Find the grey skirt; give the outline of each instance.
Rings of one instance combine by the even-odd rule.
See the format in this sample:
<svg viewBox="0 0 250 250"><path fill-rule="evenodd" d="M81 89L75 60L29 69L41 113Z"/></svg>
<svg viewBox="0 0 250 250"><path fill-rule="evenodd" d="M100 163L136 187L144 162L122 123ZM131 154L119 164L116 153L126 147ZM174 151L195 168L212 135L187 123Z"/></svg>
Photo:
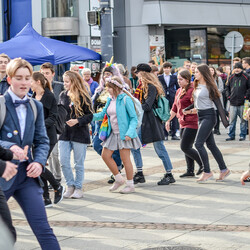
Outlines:
<svg viewBox="0 0 250 250"><path fill-rule="evenodd" d="M121 140L120 138L120 134L114 134L112 131L110 135L102 144L102 146L110 150L115 151L113 150L128 149L137 149L141 147L142 146L140 140L138 136L136 138L132 139L129 141Z"/></svg>

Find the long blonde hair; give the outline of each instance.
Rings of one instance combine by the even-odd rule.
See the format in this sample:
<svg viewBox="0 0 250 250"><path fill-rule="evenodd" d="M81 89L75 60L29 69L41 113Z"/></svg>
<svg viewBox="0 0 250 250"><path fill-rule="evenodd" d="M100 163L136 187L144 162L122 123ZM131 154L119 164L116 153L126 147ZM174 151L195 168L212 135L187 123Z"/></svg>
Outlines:
<svg viewBox="0 0 250 250"><path fill-rule="evenodd" d="M156 75L155 74L143 71L141 71L140 74L140 80L142 84L142 89L144 94L144 98L147 99L148 95L148 84L152 84L157 90L157 99L159 95L162 96L162 95L164 96L165 94L163 88Z"/></svg>
<svg viewBox="0 0 250 250"><path fill-rule="evenodd" d="M71 101L73 102L75 111L76 117L79 117L84 115L84 112L82 108L82 104L87 106L91 112L93 112L92 109L91 102L91 98L84 83L84 81L81 76L77 73L72 71L66 71L64 74L64 76L68 76L71 83L70 88L69 96ZM81 96L82 98L82 103L81 100Z"/></svg>

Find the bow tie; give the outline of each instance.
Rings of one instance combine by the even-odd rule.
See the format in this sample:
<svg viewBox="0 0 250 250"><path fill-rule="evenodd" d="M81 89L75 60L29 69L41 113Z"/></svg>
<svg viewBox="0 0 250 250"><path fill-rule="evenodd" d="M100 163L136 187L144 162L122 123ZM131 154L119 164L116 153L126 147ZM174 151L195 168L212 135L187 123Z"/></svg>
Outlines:
<svg viewBox="0 0 250 250"><path fill-rule="evenodd" d="M23 104L27 106L27 104L31 101L28 99L24 100L15 100L14 105L16 107L21 106L19 105Z"/></svg>

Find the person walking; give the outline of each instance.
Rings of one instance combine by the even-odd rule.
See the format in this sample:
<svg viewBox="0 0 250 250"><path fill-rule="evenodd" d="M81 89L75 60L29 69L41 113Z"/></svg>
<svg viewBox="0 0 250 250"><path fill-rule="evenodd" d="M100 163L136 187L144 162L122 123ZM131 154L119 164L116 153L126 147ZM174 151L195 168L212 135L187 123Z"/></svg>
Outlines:
<svg viewBox="0 0 250 250"><path fill-rule="evenodd" d="M236 63L235 62L234 70L234 74L231 75L226 86L226 95L230 103L230 110L229 108L230 117L229 136L226 140L226 141L230 141L235 140L235 133L237 120L238 115L240 119L240 136L239 141L243 141L246 139L247 131L247 123L243 118L244 104L245 100L250 100L250 78L248 74L243 72L243 68L242 64L240 62Z"/></svg>
<svg viewBox="0 0 250 250"><path fill-rule="evenodd" d="M67 115L65 127L63 134L59 138L59 157L62 168L63 174L65 178L67 186L67 190L64 194L64 198L71 198L78 199L83 197L82 187L84 178L84 162L86 154L87 146L90 142L90 137L88 124L92 121L93 115L90 95L84 86L82 77L77 73L70 71L66 71L63 76L65 90L60 94L59 103L65 107L68 113ZM71 156L71 151L73 151L74 159L75 177L74 177L70 162Z"/></svg>
<svg viewBox="0 0 250 250"><path fill-rule="evenodd" d="M47 62L41 65L40 71L45 77L49 82L52 87L53 91L53 93L56 99L56 103L58 104L59 98L60 93L65 90L62 82L59 82L54 80L55 74L55 69L53 65L51 63ZM61 170L61 166L59 160L59 156L58 143L56 143L56 144L53 148L53 149L48 160L50 170L58 182L61 182L61 176L62 178ZM57 136L57 140L59 137L60 136Z"/></svg>
<svg viewBox="0 0 250 250"><path fill-rule="evenodd" d="M220 95L220 100L223 107L224 107L223 97L224 85L224 84L221 77L217 75L217 73L214 67L213 66L209 66L209 69L211 73L213 78L214 78L215 83L219 91ZM220 119L219 112L216 108L216 112L217 120L216 125L215 125L213 133L217 135L221 135L220 130Z"/></svg>
<svg viewBox="0 0 250 250"><path fill-rule="evenodd" d="M170 117L166 124L166 130L170 131L170 122L176 115L178 119L180 126L180 135L181 139L180 146L182 150L185 154L185 157L187 165L187 170L184 174L180 175L180 178L191 177L195 177L194 170L194 160L199 164L199 169L195 175L200 175L203 171L202 162L198 153L193 147L193 146L197 132L198 126L198 118L196 112L190 114L185 116L182 110L189 106L194 102L192 97L194 88L191 83L192 77L189 70L183 70L179 72L177 77L180 88L176 91L175 100L170 113Z"/></svg>
<svg viewBox="0 0 250 250"><path fill-rule="evenodd" d="M162 64L164 73L158 76L159 80L162 85L163 89L164 89L166 98L168 99L170 108L172 108L172 104L173 105L176 92L179 87L177 80L177 76L171 74L172 65L170 62L166 62ZM171 140L178 140L180 139L176 136L176 132L178 127L178 121L176 117L174 117L171 121ZM165 129L165 127L164 125L165 140L168 140L168 133Z"/></svg>
<svg viewBox="0 0 250 250"><path fill-rule="evenodd" d="M43 200L42 195L42 189L39 185L39 177L43 171L46 163L49 149L49 140L46 132L42 104L36 100L28 98L27 94L31 86L31 82L33 70L32 65L23 59L17 58L10 61L7 67L8 80L10 87L5 94L6 116L2 127L0 131L0 145L11 150L14 154L18 156L19 161L12 161L18 165L18 172L12 179L8 180L0 179L0 185L4 193L7 200L12 197L16 200L24 212L26 218L31 228L38 240L40 245L43 250L59 250L60 246L48 222ZM34 110L36 107L36 117Z"/></svg>
<svg viewBox="0 0 250 250"><path fill-rule="evenodd" d="M189 109L190 106L183 111L184 116L189 115L195 112L198 112L199 123L198 130L195 141L195 146L200 156L202 163L204 167L204 171L201 176L197 181L199 183L204 183L209 180L213 178L213 174L211 171L207 152L204 146L205 142L219 166L220 170L220 174L217 181L223 181L226 177L230 175L230 171L227 167L225 163L222 155L214 140L214 136L212 131L216 123L216 113L214 107L214 102L220 99L220 94L212 76L208 66L204 64L202 64L197 67L195 71L194 92L193 96L194 98L194 108Z"/></svg>
<svg viewBox="0 0 250 250"><path fill-rule="evenodd" d="M106 104L109 96L109 94L105 86L106 79L110 78L113 76L118 76L122 79L123 79L119 72L119 71L115 66L114 64L109 64L104 67L104 68L100 77L100 81L99 86L95 91L95 93L92 98L93 102L93 108L95 113L97 113L102 112L102 111ZM102 154L102 140L100 140L99 136L99 132L102 121L96 121L95 124L95 130L93 140L93 147L96 152L100 155ZM118 170L121 171L123 167L119 152L119 150L115 150L112 156L117 165ZM109 184L113 184L115 180L113 174L111 174L111 176L109 180L108 181Z"/></svg>
<svg viewBox="0 0 250 250"><path fill-rule="evenodd" d="M126 183L122 176L119 172L117 168L116 164L112 157L114 151L119 149L120 156L125 168L127 179L126 186L119 193L126 194L135 192L133 180L133 167L130 158L130 148L136 149L140 148L141 144L136 131L137 122L138 122L134 104L130 97L130 93L122 88L125 88L121 80L118 76L114 76L114 77L106 79L106 83L107 89L110 95L104 108L101 113L94 114L94 120L102 120L105 114L107 114L110 126L108 132L109 136L103 143L102 157L104 161L107 165L114 176L115 180L114 184L109 190L112 192L117 190L121 186ZM126 94L122 92L125 90Z"/></svg>
<svg viewBox="0 0 250 250"><path fill-rule="evenodd" d="M173 167L171 162L167 151L164 145L164 135L163 126L162 122L159 117L154 114L153 110L157 105L157 100L160 95L164 95L164 91L161 84L158 79L151 71L151 67L147 64L142 63L137 65L137 68L135 72L138 76L139 80L139 84L135 93L138 98L142 104L142 108L144 111L141 128L141 140L142 144L153 143L154 149L158 156L162 161L166 172L161 180L156 184L161 185L168 185L175 182L175 180L171 172ZM142 165L141 154L138 148L136 151L132 151L135 159L139 162L141 162L141 166L138 171L134 176L135 183L140 183L146 182L145 181L142 169Z"/></svg>
<svg viewBox="0 0 250 250"><path fill-rule="evenodd" d="M33 92L33 96L32 97L39 101L43 104L43 109L46 129L50 144L49 152L47 157L48 159L53 149L57 142L57 134L55 125L58 114L57 103L54 94L51 92L52 88L49 82L42 73L38 72L34 72L32 76L31 88ZM45 171L41 175L44 185L43 189L44 191L43 195L45 207L52 207L52 202L50 198L47 181L51 184L53 188L55 193L54 198L54 204L58 203L63 199L63 195L65 188L61 185L59 181L56 180L54 176L48 168L45 168Z"/></svg>
<svg viewBox="0 0 250 250"><path fill-rule="evenodd" d="M4 94L8 89L10 85L9 84L7 81L7 75L6 70L7 66L10 61L10 60L9 56L3 53L1 53L0 56L0 95L4 95Z"/></svg>

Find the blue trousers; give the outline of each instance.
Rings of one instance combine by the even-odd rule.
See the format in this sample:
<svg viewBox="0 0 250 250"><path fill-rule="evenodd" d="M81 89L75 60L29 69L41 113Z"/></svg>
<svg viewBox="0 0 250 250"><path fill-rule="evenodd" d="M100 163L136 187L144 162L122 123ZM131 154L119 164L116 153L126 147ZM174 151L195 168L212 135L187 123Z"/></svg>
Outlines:
<svg viewBox="0 0 250 250"><path fill-rule="evenodd" d="M41 187L38 184L35 179L27 177L26 172L27 162L19 163L18 172L16 178L12 186L9 190L4 191L7 201L12 195L18 203L22 209L32 230L34 233L40 245L43 250L59 250L60 248L59 244L56 237L53 232L48 222L44 204L42 195L43 191Z"/></svg>

